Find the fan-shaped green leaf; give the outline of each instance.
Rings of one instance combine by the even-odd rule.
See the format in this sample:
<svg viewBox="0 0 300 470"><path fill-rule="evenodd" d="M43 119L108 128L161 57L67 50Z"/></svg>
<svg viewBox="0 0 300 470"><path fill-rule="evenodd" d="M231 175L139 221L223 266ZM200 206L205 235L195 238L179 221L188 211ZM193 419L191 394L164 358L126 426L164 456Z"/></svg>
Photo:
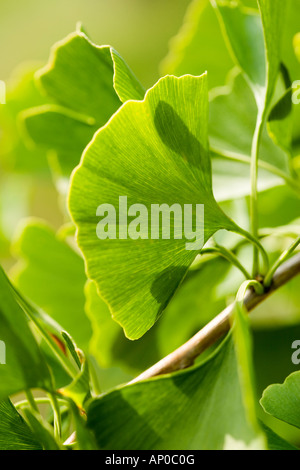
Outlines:
<svg viewBox="0 0 300 470"><path fill-rule="evenodd" d="M199 77L186 76L181 78L167 77L161 80L148 92L144 101L128 101L106 126L98 132L85 153L81 163L73 177L70 195L70 211L78 229L78 241L85 257L90 278L96 282L101 294L111 307L114 318L123 326L128 336L133 339L140 337L152 326L168 303L196 255L206 241L219 229L240 230L221 210L212 195L210 163L207 138L207 112L208 104L206 75ZM186 249L186 239L175 234L163 239L160 224L154 221L155 229L160 233L151 239L148 228L148 210L151 218L152 208L165 203L170 207L174 204L180 205L181 209L203 203L205 212L205 224L201 223L198 228L199 246ZM98 206L109 203L119 217L120 196L127 196L128 207L136 203L144 205L140 230L132 239L122 232L125 228L118 226L121 236L117 239L98 239L96 231L98 220L96 214Z"/></svg>
<svg viewBox="0 0 300 470"><path fill-rule="evenodd" d="M25 314L17 302L14 292L2 268L0 268L0 337L2 349L4 346L4 361L2 360L0 366L0 399L6 398L7 396L20 391L31 388L44 388L50 390L52 386L50 374L44 358L32 333L28 325Z"/></svg>
<svg viewBox="0 0 300 470"><path fill-rule="evenodd" d="M93 335L90 345L90 350L93 355L103 367L108 367L120 365L136 373L144 370L178 347L186 341L198 330L222 310L226 305L225 300L216 298L215 292L217 288L218 281L223 278L228 269L228 263L224 260L220 258L202 264L197 270L189 272L166 308L165 313L149 332L137 341L132 342L125 337L122 328L112 319L108 306L99 295L94 282L88 282L85 290L86 296L86 312L93 324Z"/></svg>
<svg viewBox="0 0 300 470"><path fill-rule="evenodd" d="M41 450L41 447L32 433L30 429L23 419L9 400L5 400L0 403L0 450Z"/></svg>
<svg viewBox="0 0 300 470"><path fill-rule="evenodd" d="M264 392L261 400L261 404L265 411L270 414L281 420L299 428L300 428L300 397L299 393L300 387L300 372L295 372L288 376L283 384L278 384L270 385Z"/></svg>
<svg viewBox="0 0 300 470"><path fill-rule="evenodd" d="M92 402L88 410L88 427L93 430L100 449L152 449L191 449L195 450L202 449L216 450L245 447L261 448L262 444L261 439L248 422L244 405L238 370L238 362L232 338L228 337L211 358L204 363L184 371L119 388Z"/></svg>
<svg viewBox="0 0 300 470"><path fill-rule="evenodd" d="M210 103L210 116L209 125L210 145L213 151L230 159L238 161L244 158L250 164L251 147L256 124L257 108L250 89L242 75L235 69L230 76L228 85L219 89L214 89L213 98ZM273 181L274 186L280 184L277 177L282 173L283 177L290 177L290 163L289 156L272 141L265 126L265 128L262 138L260 156L260 170L267 169L274 172ZM266 178L264 173L265 182L261 177L261 187L268 187L271 183L270 178Z"/></svg>
<svg viewBox="0 0 300 470"><path fill-rule="evenodd" d="M23 412L32 430L39 440L44 450L60 450L61 448L59 444L56 440L53 434L53 429L38 413L33 410L28 408L24 408Z"/></svg>
<svg viewBox="0 0 300 470"><path fill-rule="evenodd" d="M91 139L96 130L103 126L111 116L126 99L142 99L145 91L135 76L120 55L110 46L97 46L93 44L82 30L78 30L54 46L47 66L38 73L37 78L38 82L50 98L59 105L49 105L28 110L22 116L26 132L35 144L57 151L62 174L68 176L76 165L84 148Z"/></svg>
<svg viewBox="0 0 300 470"><path fill-rule="evenodd" d="M260 15L254 10L246 8L237 2L217 0L212 0L220 15L233 53L237 61L250 83L254 93L260 114L263 114L265 108L269 103L273 93L279 71L281 50L281 41L285 17L286 2L279 0L258 0Z"/></svg>
<svg viewBox="0 0 300 470"><path fill-rule="evenodd" d="M200 75L206 71L208 72L208 78L209 88L224 85L227 74L234 64L229 54L215 13L209 0L193 0L188 8L184 22L177 36L172 39L168 55L164 60L161 66L162 74L172 74L179 76L186 74Z"/></svg>
<svg viewBox="0 0 300 470"><path fill-rule="evenodd" d="M37 89L33 77L38 65L24 65L15 72L7 84L6 98L6 102L5 106L0 106L0 160L2 168L11 171L23 173L23 172L48 173L48 165L45 152L41 149L33 149L31 145L26 145L19 127L19 114L25 109L30 107L42 105L45 101Z"/></svg>
<svg viewBox="0 0 300 470"><path fill-rule="evenodd" d="M19 259L18 263L14 267L11 273L15 283L22 293L38 305L72 335L80 348L87 350L92 331L89 321L84 312L84 304L85 300L83 291L86 280L83 261L65 240L60 238L45 222L29 218L19 229L14 244L14 250Z"/></svg>

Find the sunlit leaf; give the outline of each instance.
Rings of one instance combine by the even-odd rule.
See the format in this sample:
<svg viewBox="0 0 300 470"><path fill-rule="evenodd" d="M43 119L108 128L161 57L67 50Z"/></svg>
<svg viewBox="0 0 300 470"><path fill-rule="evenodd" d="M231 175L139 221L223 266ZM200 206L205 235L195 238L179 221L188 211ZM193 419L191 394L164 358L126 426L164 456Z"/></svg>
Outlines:
<svg viewBox="0 0 300 470"><path fill-rule="evenodd" d="M82 360L82 365L77 377L76 377L72 383L65 387L59 390L60 393L65 396L70 398L81 408L83 407L85 402L91 397L90 390L90 381L89 368L88 363L85 357Z"/></svg>
<svg viewBox="0 0 300 470"><path fill-rule="evenodd" d="M48 174L48 166L46 154L42 149L35 149L27 145L24 141L19 125L19 113L27 108L35 106L42 105L45 101L37 89L35 85L33 77L38 65L24 65L18 69L7 83L6 102L5 106L0 106L0 163L2 168L11 171L23 173L30 173L31 172Z"/></svg>
<svg viewBox="0 0 300 470"><path fill-rule="evenodd" d="M244 446L257 448L261 446L260 440L247 419L239 379L237 358L231 337L228 337L214 355L203 364L181 372L122 387L92 402L88 410L88 427L93 430L100 449L132 449L165 449L206 449L215 450L235 447L237 442L242 442Z"/></svg>
<svg viewBox="0 0 300 470"><path fill-rule="evenodd" d="M25 314L17 302L14 293L2 268L0 268L0 333L1 345L5 344L5 361L1 361L0 368L0 399L6 398L7 396L20 391L31 388L42 388L50 390L52 386L49 370L36 341L28 325Z"/></svg>
<svg viewBox="0 0 300 470"><path fill-rule="evenodd" d="M24 408L23 412L26 418L26 419L35 435L38 439L44 450L60 450L60 446L56 440L53 435L53 428L36 412L28 408Z"/></svg>
<svg viewBox="0 0 300 470"><path fill-rule="evenodd" d="M238 70L234 70L231 75L227 86L214 90L213 97L210 103L210 114L209 125L210 145L215 154L224 156L227 160L213 160L213 166L215 181L214 187L217 197L219 191L223 190L229 199L232 190L231 198L244 195L250 194L250 186L249 169L252 141L256 123L257 108L250 89L245 80ZM289 157L287 153L276 145L270 137L265 126L261 144L260 157L259 180L258 184L259 190L267 189L284 183L284 178L289 178L291 174ZM278 125L275 129L275 107L272 117L271 129L278 134ZM229 176L233 176L232 185L227 185ZM238 194L239 180L244 181L240 186L240 194ZM223 185L221 178L222 172L224 176Z"/></svg>
<svg viewBox="0 0 300 470"><path fill-rule="evenodd" d="M86 280L83 261L70 245L65 240L60 238L44 221L30 219L20 226L14 242L14 250L19 260L12 270L12 277L16 285L23 293L61 325L64 329L70 333L80 347L87 350L92 331L89 321L84 312L84 295L83 291Z"/></svg>
<svg viewBox="0 0 300 470"><path fill-rule="evenodd" d="M168 305L163 315L150 331L137 341L132 342L125 337L122 328L111 318L111 314L107 305L97 292L95 283L89 282L85 288L86 300L86 311L92 323L93 329L93 335L90 346L90 351L103 367L109 367L119 365L131 371L140 372L153 364L188 340L194 333L226 306L225 300L215 298L215 287L219 279L223 277L228 269L228 263L220 258L204 264L195 271L190 271Z"/></svg>
<svg viewBox="0 0 300 470"><path fill-rule="evenodd" d="M30 429L23 419L9 400L5 400L0 403L0 450L41 450L41 447L32 433Z"/></svg>
<svg viewBox="0 0 300 470"><path fill-rule="evenodd" d="M100 130L86 151L80 165L73 176L70 198L70 211L78 229L78 242L86 260L89 277L96 282L101 294L111 308L114 317L124 328L128 337L136 339L144 334L155 322L168 303L196 255L203 245L218 229L239 230L236 226L220 209L213 197L211 185L211 170L207 138L207 88L206 75L199 77L186 76L181 78L167 77L161 80L148 92L144 101L128 101L107 125ZM184 208L184 204L205 204L205 224L199 224L198 237L203 229L204 238L194 252L194 247L187 249L185 238L162 239L160 223L158 239L148 239L148 214L153 204L166 204L170 206L175 203ZM144 204L147 213L141 225L142 232L134 239L126 238L98 240L96 230L98 221L96 214L99 204L111 204L119 215L119 196L127 196L128 207L135 203Z"/></svg>
<svg viewBox="0 0 300 470"><path fill-rule="evenodd" d="M93 44L82 30L78 30L54 46L47 66L38 73L37 79L43 90L58 105L49 105L28 110L22 116L26 131L29 136L37 145L54 150L58 153L58 158L62 173L67 176L78 162L83 149L91 139L96 130L102 127L123 102L129 99L142 99L145 91L133 73L122 58L111 46L97 46Z"/></svg>
<svg viewBox="0 0 300 470"><path fill-rule="evenodd" d="M93 433L88 429L86 425L86 421L80 414L79 410L73 401L71 399L70 404L70 408L72 412L74 419L75 426L76 432L76 449L83 450L97 450L97 445Z"/></svg>
<svg viewBox="0 0 300 470"><path fill-rule="evenodd" d="M268 118L268 130L275 143L291 156L292 150L293 117L292 109L293 107L292 100L292 84L290 75L288 70L283 63L281 66L281 79L279 82L281 90L280 91L280 97L272 109Z"/></svg>
<svg viewBox="0 0 300 470"><path fill-rule="evenodd" d="M216 15L209 0L194 0L190 5L186 14L183 25L176 37L172 39L168 55L164 60L161 67L162 74L172 74L179 76L186 74L200 75L206 71L208 72L208 78L209 88L225 84L226 75L234 65L226 46Z"/></svg>
<svg viewBox="0 0 300 470"><path fill-rule="evenodd" d="M268 443L268 449L271 450L299 450L299 449L292 445L284 439L279 436L269 428L265 425L262 422L262 427L266 436Z"/></svg>
<svg viewBox="0 0 300 470"><path fill-rule="evenodd" d="M264 392L261 400L261 404L265 411L275 417L296 427L300 428L300 398L299 394L300 384L300 372L295 372L288 376L283 384L278 384L270 385Z"/></svg>
<svg viewBox="0 0 300 470"><path fill-rule="evenodd" d="M272 96L279 71L281 48L281 34L284 26L286 2L279 0L258 0L260 15L254 10L248 9L238 3L230 1L212 0L212 2L218 11L228 38L233 53L238 64L249 81L253 90L259 110L261 115L264 111L265 107L269 103Z"/></svg>

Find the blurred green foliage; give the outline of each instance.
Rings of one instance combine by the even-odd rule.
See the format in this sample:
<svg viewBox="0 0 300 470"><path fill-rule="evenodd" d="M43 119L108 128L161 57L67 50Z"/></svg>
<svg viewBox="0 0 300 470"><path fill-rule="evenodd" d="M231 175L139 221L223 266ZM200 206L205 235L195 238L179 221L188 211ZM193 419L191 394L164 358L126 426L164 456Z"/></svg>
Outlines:
<svg viewBox="0 0 300 470"><path fill-rule="evenodd" d="M87 86L90 105L71 109L79 89L70 87L74 74L74 84L82 84L76 73L78 49L75 44L69 74L63 89L55 88L57 84L64 84L65 68L37 77L34 73L48 62L50 46L69 35L79 20L95 44L111 45L122 55L143 85L149 89L162 74L201 74L207 68L210 93L210 114L209 129L212 160L214 194L222 209L244 228L249 229L249 158L255 124L255 100L228 50L216 16L208 0L72 0L36 1L0 0L0 49L2 53L0 76L7 84L7 104L0 107L0 262L8 269L17 288L44 311L40 319L56 335L58 326L52 326L47 314L71 333L78 346L85 351L95 389L107 390L128 380L179 346L227 305L234 297L244 277L223 259L198 258L167 307L164 315L144 337L135 342L128 341L119 325L113 321L107 305L100 296L95 284L87 279L83 262L74 241L74 228L70 222L66 201L70 173L79 160L82 151L94 133L124 101L118 92L118 83L110 84L116 71L110 62L109 82L103 84L104 95L97 94L97 75L94 88ZM299 227L299 187L295 176L299 165L299 107L278 125L270 120L264 128L259 175L259 225L265 232L288 224ZM254 357L258 396L270 384L283 381L287 374L298 369L291 362L291 343L300 335L300 281L298 277L253 312ZM300 28L294 13L300 6L300 0L290 0L282 43L292 81L300 77L300 64L292 47L293 37ZM158 401L158 413L154 420L157 425L165 397L174 392L175 402L185 374L192 385L198 384L198 371L205 376L210 363L202 364L202 355L197 368L157 384L162 393L162 404ZM133 401L139 385L128 392L115 392L102 402L94 403L95 415L89 414L91 428L96 428L98 440L102 441L102 432L94 418L108 419L104 405L114 406ZM78 355L80 370L76 380L63 392L82 405L86 394L88 370L85 360L81 366ZM252 251L246 246L236 248L237 238L220 232L215 240L235 250L240 261L250 270ZM44 341L39 344L52 370L57 385L66 387L69 378L61 364L57 364ZM290 237L273 236L263 241L272 261L290 245ZM289 92L283 72L276 85L272 105L277 104L276 113L282 113L283 99ZM0 312L5 321L11 316L10 311L21 313L4 275L1 280L9 309ZM263 415L269 424L291 441L300 444L299 432ZM214 356L218 369L220 361L233 353L229 339L226 347ZM253 71L237 47L236 59L250 77ZM269 413L299 427L299 420L290 419L274 406ZM199 416L203 412L202 395L210 396L205 388L197 398ZM34 414L27 416L33 428L44 428ZM4 331L9 341L10 330L17 347L19 340L13 326ZM111 103L105 113L97 112L104 97ZM39 385L38 376L25 378L25 386ZM143 400L135 405L141 416L148 411ZM3 393L18 391L20 387L17 379ZM152 393L149 387L144 393L151 401L157 392L155 384ZM241 0L244 5L256 8L256 0ZM182 430L180 421L178 431L171 437L180 441ZM161 442L170 446L168 428ZM210 430L219 446L218 430L214 427ZM219 397L214 403L216 411L223 399ZM26 345L21 345L25 360L28 353ZM276 50L270 61L278 65ZM189 400L186 396L180 404L189 407ZM195 426L194 415L188 418L191 427ZM70 341L72 353L77 354L77 347ZM28 333L38 359L36 344ZM109 48L103 50L103 57L109 57ZM96 70L97 62L92 60L91 70ZM13 412L7 422L17 420ZM15 357L16 367L20 367L20 358ZM24 433L24 423L20 422L20 433ZM108 261L108 278L112 268ZM2 407L9 409L10 405L5 402ZM204 426L199 432L207 434ZM275 83L275 72L270 81ZM68 93L74 93L68 101ZM134 425L141 426L140 419Z"/></svg>

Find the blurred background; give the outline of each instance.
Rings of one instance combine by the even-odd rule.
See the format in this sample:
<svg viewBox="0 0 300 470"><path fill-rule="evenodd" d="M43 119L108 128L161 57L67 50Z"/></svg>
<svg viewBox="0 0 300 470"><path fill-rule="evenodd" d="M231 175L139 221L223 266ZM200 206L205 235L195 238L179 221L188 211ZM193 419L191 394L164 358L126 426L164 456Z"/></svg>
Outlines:
<svg viewBox="0 0 300 470"><path fill-rule="evenodd" d="M50 47L75 29L76 22L80 21L93 41L100 45L112 45L126 60L145 86L150 86L158 77L158 67L160 62L167 53L169 39L176 33L180 25L189 0L87 0L83 1L79 0L27 0L23 2L16 0L0 0L0 44L1 58L0 79L5 80L9 78L14 68L24 61L32 60L46 62L48 58Z"/></svg>

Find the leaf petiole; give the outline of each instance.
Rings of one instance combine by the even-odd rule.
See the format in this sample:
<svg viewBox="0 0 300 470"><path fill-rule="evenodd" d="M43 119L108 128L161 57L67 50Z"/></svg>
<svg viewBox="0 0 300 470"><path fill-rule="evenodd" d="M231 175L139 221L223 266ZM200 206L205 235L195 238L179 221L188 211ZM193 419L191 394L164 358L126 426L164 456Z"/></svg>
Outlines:
<svg viewBox="0 0 300 470"><path fill-rule="evenodd" d="M258 253L260 252L262 256L264 265L262 274L264 274L268 272L269 266L269 259L267 253L262 245L257 238L256 238L251 234L245 230L240 227L237 228L239 229L233 230L236 233L241 235L256 247Z"/></svg>
<svg viewBox="0 0 300 470"><path fill-rule="evenodd" d="M233 265L239 269L245 277L247 279L251 279L251 275L250 274L246 269L240 262L237 257L233 252L222 246L218 245L216 245L216 246L203 249L200 254L209 254L214 253L218 254L228 261Z"/></svg>
<svg viewBox="0 0 300 470"><path fill-rule="evenodd" d="M275 272L287 259L296 249L300 244L300 237L298 237L291 246L280 255L280 256L268 272L265 278L264 283L265 287L270 287L272 283L273 276Z"/></svg>
<svg viewBox="0 0 300 470"><path fill-rule="evenodd" d="M27 389L25 392L27 399L27 404L29 404L31 409L36 412L39 413L39 411L33 395L30 389Z"/></svg>
<svg viewBox="0 0 300 470"><path fill-rule="evenodd" d="M258 186L257 188L258 180L258 173L259 151L260 143L262 136L263 129L265 121L266 112L264 111L258 113L258 116L255 131L253 138L251 153L251 161L250 165L251 181L250 208L250 214L251 232L254 238L258 239ZM255 245L253 253L253 277L256 277L259 271L259 253L257 245Z"/></svg>

